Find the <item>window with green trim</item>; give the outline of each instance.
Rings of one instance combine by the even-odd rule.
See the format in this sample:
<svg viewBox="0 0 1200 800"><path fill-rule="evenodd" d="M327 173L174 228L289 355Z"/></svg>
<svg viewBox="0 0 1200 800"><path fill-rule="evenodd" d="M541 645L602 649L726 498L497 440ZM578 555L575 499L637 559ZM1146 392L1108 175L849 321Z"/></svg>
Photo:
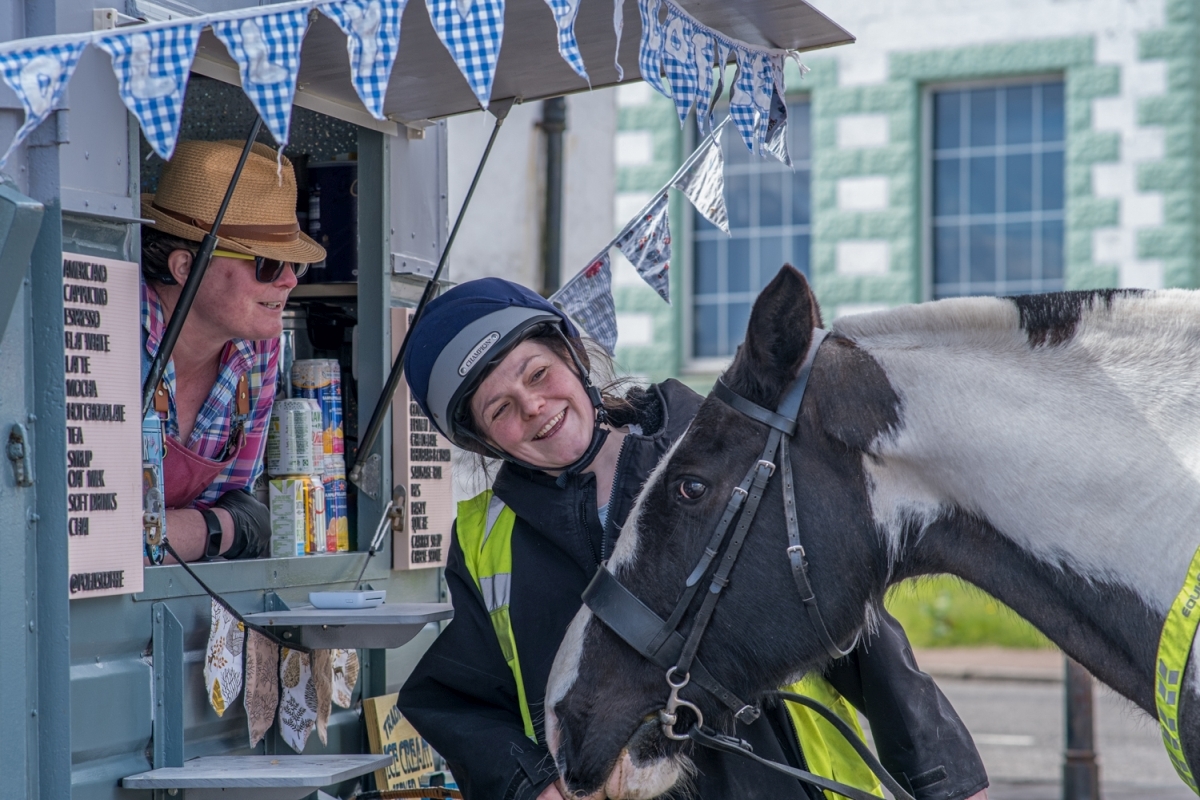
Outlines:
<svg viewBox="0 0 1200 800"><path fill-rule="evenodd" d="M1062 290L1064 265L1064 83L1059 80L932 92L932 293L934 298L976 295L1009 295Z"/></svg>

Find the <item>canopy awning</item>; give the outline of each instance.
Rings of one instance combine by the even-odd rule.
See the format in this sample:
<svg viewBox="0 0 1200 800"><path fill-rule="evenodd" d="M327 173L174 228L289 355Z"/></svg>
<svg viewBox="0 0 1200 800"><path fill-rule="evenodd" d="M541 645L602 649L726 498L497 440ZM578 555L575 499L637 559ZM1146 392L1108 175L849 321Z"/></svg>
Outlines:
<svg viewBox="0 0 1200 800"><path fill-rule="evenodd" d="M479 102L434 31L423 0L409 0L404 13L399 53L388 88L384 112L392 122L380 122L366 113L351 84L345 36L330 19L317 15L304 41L295 104L371 128L395 134L398 123L413 124L479 109ZM515 97L523 102L586 90L588 86L558 54L555 18L544 0L507 0L503 40L492 95L493 102ZM854 37L807 2L795 0L679 0L679 4L703 24L725 35L756 46L806 51L853 42ZM613 6L611 0L581 0L575 30L593 89L618 84L614 55ZM224 47L209 31L204 31L193 67L195 72L240 86L237 68ZM620 59L626 82L639 81L638 59L641 25L637 0L625 0Z"/></svg>

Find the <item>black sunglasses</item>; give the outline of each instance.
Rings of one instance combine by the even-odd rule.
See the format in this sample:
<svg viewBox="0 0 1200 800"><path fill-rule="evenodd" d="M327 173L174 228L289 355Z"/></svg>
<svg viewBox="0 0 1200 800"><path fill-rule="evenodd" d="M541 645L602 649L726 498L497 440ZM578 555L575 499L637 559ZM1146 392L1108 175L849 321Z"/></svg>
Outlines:
<svg viewBox="0 0 1200 800"><path fill-rule="evenodd" d="M278 280L286 266L292 264L295 276L299 278L306 274L309 268L310 264L286 261L224 250L214 250L212 254L216 257L223 257L249 261L253 260L255 264L255 277L258 282L270 284Z"/></svg>

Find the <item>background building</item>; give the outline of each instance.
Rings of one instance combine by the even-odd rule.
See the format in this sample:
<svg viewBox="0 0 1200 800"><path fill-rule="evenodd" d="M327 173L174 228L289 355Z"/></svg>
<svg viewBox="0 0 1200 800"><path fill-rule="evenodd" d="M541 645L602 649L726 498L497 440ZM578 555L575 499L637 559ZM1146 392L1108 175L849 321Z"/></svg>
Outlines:
<svg viewBox="0 0 1200 800"><path fill-rule="evenodd" d="M725 138L726 191L733 236L728 238L699 218L679 195L672 195L672 306L664 304L625 264L617 264L614 282L619 328L618 361L626 371L652 379L677 376L706 389L740 342L752 299L785 260L808 274L827 318L942 297L1110 287L1193 287L1200 284L1198 265L1198 104L1200 8L1189 0L1017 0L1001 4L966 0L830 2L823 9L859 38L854 45L806 54L807 76L789 71L790 141L795 170L748 153L732 129ZM562 273L569 278L667 180L697 139L692 122L681 131L671 102L641 83L568 99ZM454 278L498 273L538 286L542 138L532 106L515 110L505 131L505 166L488 176L454 256ZM478 118L451 120L451 210L456 208L487 132Z"/></svg>

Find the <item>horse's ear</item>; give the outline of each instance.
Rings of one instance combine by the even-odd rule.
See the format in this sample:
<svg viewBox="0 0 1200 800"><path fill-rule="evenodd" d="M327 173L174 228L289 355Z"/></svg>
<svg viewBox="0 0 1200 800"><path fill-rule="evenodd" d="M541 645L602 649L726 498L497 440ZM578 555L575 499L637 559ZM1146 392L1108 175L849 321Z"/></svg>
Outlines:
<svg viewBox="0 0 1200 800"><path fill-rule="evenodd" d="M803 274L788 263L762 291L755 302L750 316L746 337L724 379L731 389L768 408L774 408L780 396L797 374L811 343L813 329L821 326L820 310L809 285Z"/></svg>

